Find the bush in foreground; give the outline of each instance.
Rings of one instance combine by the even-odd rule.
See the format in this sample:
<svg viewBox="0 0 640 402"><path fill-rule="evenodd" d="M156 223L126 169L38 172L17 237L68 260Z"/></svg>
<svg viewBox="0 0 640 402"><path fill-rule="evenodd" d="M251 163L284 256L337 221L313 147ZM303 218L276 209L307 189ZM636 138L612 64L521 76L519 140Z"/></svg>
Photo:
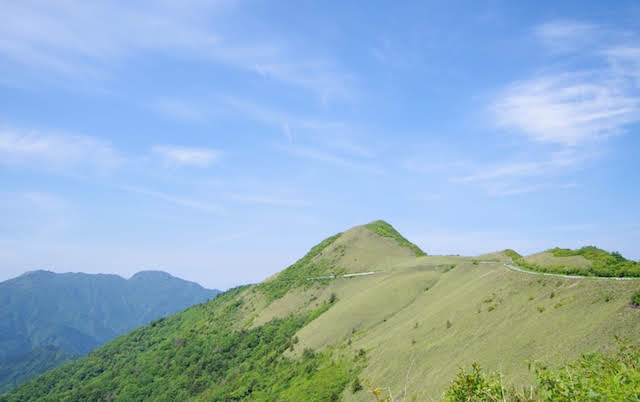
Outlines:
<svg viewBox="0 0 640 402"><path fill-rule="evenodd" d="M640 400L640 345L633 345L620 340L617 355L609 356L598 353L586 354L579 359L555 370L541 365L535 365L536 385L528 389L519 390L513 387L505 387L497 374L485 374L477 364L473 364L470 371L462 369L446 391L444 400L451 401L631 401Z"/></svg>

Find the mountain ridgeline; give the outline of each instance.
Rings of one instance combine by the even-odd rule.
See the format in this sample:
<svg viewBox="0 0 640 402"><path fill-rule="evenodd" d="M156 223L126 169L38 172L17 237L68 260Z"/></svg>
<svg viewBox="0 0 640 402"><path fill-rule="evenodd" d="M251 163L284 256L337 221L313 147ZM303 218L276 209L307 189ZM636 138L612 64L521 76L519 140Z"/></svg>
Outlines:
<svg viewBox="0 0 640 402"><path fill-rule="evenodd" d="M258 284L231 289L217 298L123 335L76 361L50 371L0 397L0 401L45 400L76 401L92 400L221 401L234 400L277 401L327 401L340 400L367 401L392 397L396 400L466 400L473 396L492 395L498 401L504 389L527 388L536 399L544 400L548 390L537 392L536 377L550 380L542 385L565 384L555 380L553 368L579 358L583 352L598 351L609 357L615 345L614 337L634 339L640 331L640 311L632 301L640 288L640 282L548 276L511 269L514 260L508 251L473 257L427 255L384 221L376 221L326 238L290 267ZM615 395L632 395L640 384L637 357L633 348L621 355L626 363L618 366L605 359L603 365L611 376L595 376L602 379L619 378L619 371L629 378ZM484 375L479 366L491 372L500 370L499 381ZM598 395L591 385L577 385L589 395ZM552 258L564 258L547 255L538 258L539 264ZM526 362L537 362L533 373ZM459 371L473 366L472 373Z"/></svg>
<svg viewBox="0 0 640 402"><path fill-rule="evenodd" d="M85 355L106 342L139 326L215 297L220 291L206 289L195 283L186 281L158 271L142 271L127 280L116 275L72 273L60 274L47 271L32 271L10 280L0 283L0 393L47 370Z"/></svg>

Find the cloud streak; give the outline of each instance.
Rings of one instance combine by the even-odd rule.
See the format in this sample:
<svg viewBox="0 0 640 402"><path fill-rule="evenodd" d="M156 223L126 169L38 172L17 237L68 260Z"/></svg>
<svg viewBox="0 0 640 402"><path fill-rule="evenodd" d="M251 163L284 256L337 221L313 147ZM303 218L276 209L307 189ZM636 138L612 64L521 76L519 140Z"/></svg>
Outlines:
<svg viewBox="0 0 640 402"><path fill-rule="evenodd" d="M385 173L384 169L378 167L372 164L360 162L356 160L307 146L290 145L286 146L280 146L278 149L296 157L312 160L351 170L366 172L370 174L381 175Z"/></svg>
<svg viewBox="0 0 640 402"><path fill-rule="evenodd" d="M209 213L222 214L224 213L224 208L217 204L213 203L190 199L177 196L163 192L157 191L135 186L120 186L119 188L126 191L161 200L172 204L191 209L194 209Z"/></svg>
<svg viewBox="0 0 640 402"><path fill-rule="evenodd" d="M503 94L501 99L493 105L498 127L522 133L533 141L541 143L555 143L570 146L603 139L607 137L625 132L625 126L640 119L639 111L640 99L624 84L612 77L583 73L566 73L558 75L536 78L511 85Z"/></svg>
<svg viewBox="0 0 640 402"><path fill-rule="evenodd" d="M157 154L160 155L167 164L184 166L209 167L220 158L221 152L217 150L209 148L203 148L187 147L171 145L160 145L152 147L152 151Z"/></svg>
<svg viewBox="0 0 640 402"><path fill-rule="evenodd" d="M555 21L540 26L534 31L546 45L561 44L567 60L576 62L577 68L569 67L565 63L546 73L513 83L502 92L491 106L496 125L508 132L523 135L533 142L575 146L602 140L614 135L625 133L627 125L640 121L640 97L638 93L640 57L637 45L630 44L625 35L605 30L595 25L569 21Z"/></svg>
<svg viewBox="0 0 640 402"><path fill-rule="evenodd" d="M108 143L93 137L11 129L0 129L0 163L49 170L76 170L88 168L101 171L108 171L121 165L125 159Z"/></svg>
<svg viewBox="0 0 640 402"><path fill-rule="evenodd" d="M247 194L235 193L230 195L232 200L248 203L272 206L297 207L305 207L312 205L308 201L296 199L289 199L277 197L272 196L263 194Z"/></svg>
<svg viewBox="0 0 640 402"><path fill-rule="evenodd" d="M118 65L134 58L142 51L163 52L193 59L212 61L272 80L313 92L323 101L351 98L352 76L342 71L339 64L328 58L318 58L301 51L293 51L284 38L252 38L238 39L238 32L222 32L211 30L214 25L221 31L224 24L215 24L224 18L229 18L236 6L226 1L202 2L189 2L189 6L172 4L168 2L143 1L135 3L121 2L88 2L77 0L68 0L52 4L41 1L26 0L19 2L2 2L3 12L0 16L0 54L6 60L48 75L52 73L73 78L81 77L91 79L115 72Z"/></svg>

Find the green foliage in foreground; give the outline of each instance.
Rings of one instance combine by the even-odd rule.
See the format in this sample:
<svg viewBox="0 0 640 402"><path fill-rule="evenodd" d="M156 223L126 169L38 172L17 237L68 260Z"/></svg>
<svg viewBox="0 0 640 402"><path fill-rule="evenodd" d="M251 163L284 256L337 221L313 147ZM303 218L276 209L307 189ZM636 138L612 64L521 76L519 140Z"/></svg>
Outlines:
<svg viewBox="0 0 640 402"><path fill-rule="evenodd" d="M63 401L134 400L178 401L183 400L276 400L280 401L321 400L336 400L358 373L354 360L334 360L329 351L322 353L306 352L303 358L291 359L283 356L283 352L294 347L293 334L332 306L326 303L313 312L270 321L265 325L251 329L234 329L234 323L240 318L242 305L241 288L227 292L211 302L196 306L180 314L154 322L117 339L73 363L57 368L1 397L0 401L47 400Z"/></svg>
<svg viewBox="0 0 640 402"><path fill-rule="evenodd" d="M263 282L258 285L258 289L265 294L270 301L280 298L286 294L288 290L300 286L310 284L309 278L325 275L329 274L334 267L327 260L321 259L319 260L315 259L320 253L334 242L340 237L341 232L324 240L320 243L312 248L306 255L280 273L276 278Z"/></svg>
<svg viewBox="0 0 640 402"><path fill-rule="evenodd" d="M620 254L616 252L610 253L592 246L588 246L576 250L557 248L549 250L555 257L560 257L581 256L591 261L590 265L584 268L561 265L553 266L543 266L525 261L524 258L513 250L506 250L505 254L512 258L513 262L519 266L533 271L573 275L593 276L604 277L640 277L640 263L625 258Z"/></svg>
<svg viewBox="0 0 640 402"><path fill-rule="evenodd" d="M636 306L636 307L640 307L640 290L638 290L632 295L632 299L631 300L632 304Z"/></svg>
<svg viewBox="0 0 640 402"><path fill-rule="evenodd" d="M414 244L410 242L405 238L394 228L388 223L382 220L377 220L365 225L366 228L381 236L395 239L398 244L403 247L406 247L412 250L415 256L426 256L427 254Z"/></svg>
<svg viewBox="0 0 640 402"><path fill-rule="evenodd" d="M616 356L609 356L598 353L586 354L579 359L555 370L538 364L534 368L537 380L535 387L519 390L513 387L506 387L498 374L485 374L477 364L473 364L470 371L462 369L446 391L444 400L451 401L633 401L640 399L640 345L632 345L626 342L621 342Z"/></svg>

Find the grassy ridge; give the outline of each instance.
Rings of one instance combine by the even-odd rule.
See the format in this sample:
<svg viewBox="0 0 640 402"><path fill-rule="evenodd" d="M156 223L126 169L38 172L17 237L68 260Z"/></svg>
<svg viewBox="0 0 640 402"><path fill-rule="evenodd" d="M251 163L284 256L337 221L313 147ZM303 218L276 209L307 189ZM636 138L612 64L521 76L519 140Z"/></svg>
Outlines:
<svg viewBox="0 0 640 402"><path fill-rule="evenodd" d="M124 400L335 400L370 401L371 394L359 389L373 383L392 393L397 400L439 400L460 368L477 362L491 371L501 369L503 384L534 385L537 378L526 367L525 360L542 361L553 367L577 358L585 351L599 350L607 352L613 335L633 338L640 330L640 310L630 305L639 284L632 281L595 281L527 275L507 269L500 261L507 261L509 256L479 265L464 256L412 256L408 249L361 226L324 240L293 266L262 284L229 291L216 300L192 308L121 337L86 358L53 371L3 397L0 401L28 399L75 400L119 399ZM384 269L374 275L306 282L305 278L343 267L354 272L372 267ZM505 253L515 260L522 257L511 249Z"/></svg>
<svg viewBox="0 0 640 402"><path fill-rule="evenodd" d="M570 275L595 276L600 277L640 277L640 263L625 258L620 254L616 252L610 253L592 246L587 246L576 250L557 248L549 250L550 255L559 258L581 256L591 263L584 267L566 264L542 265L527 261L519 254L513 250L506 250L505 254L512 258L514 264L529 270L548 273L554 273Z"/></svg>
<svg viewBox="0 0 640 402"><path fill-rule="evenodd" d="M311 283L307 280L311 277L318 276L329 273L333 267L328 261L316 258L324 250L338 239L342 233L338 233L324 240L312 248L306 255L284 270L276 277L271 280L266 281L259 284L258 289L271 301L282 297L292 288Z"/></svg>
<svg viewBox="0 0 640 402"><path fill-rule="evenodd" d="M388 237L394 239L400 246L405 247L411 249L416 257L424 256L428 255L414 244L410 242L405 238L398 232L392 226L386 222L382 220L377 220L365 225L366 228L383 237Z"/></svg>

